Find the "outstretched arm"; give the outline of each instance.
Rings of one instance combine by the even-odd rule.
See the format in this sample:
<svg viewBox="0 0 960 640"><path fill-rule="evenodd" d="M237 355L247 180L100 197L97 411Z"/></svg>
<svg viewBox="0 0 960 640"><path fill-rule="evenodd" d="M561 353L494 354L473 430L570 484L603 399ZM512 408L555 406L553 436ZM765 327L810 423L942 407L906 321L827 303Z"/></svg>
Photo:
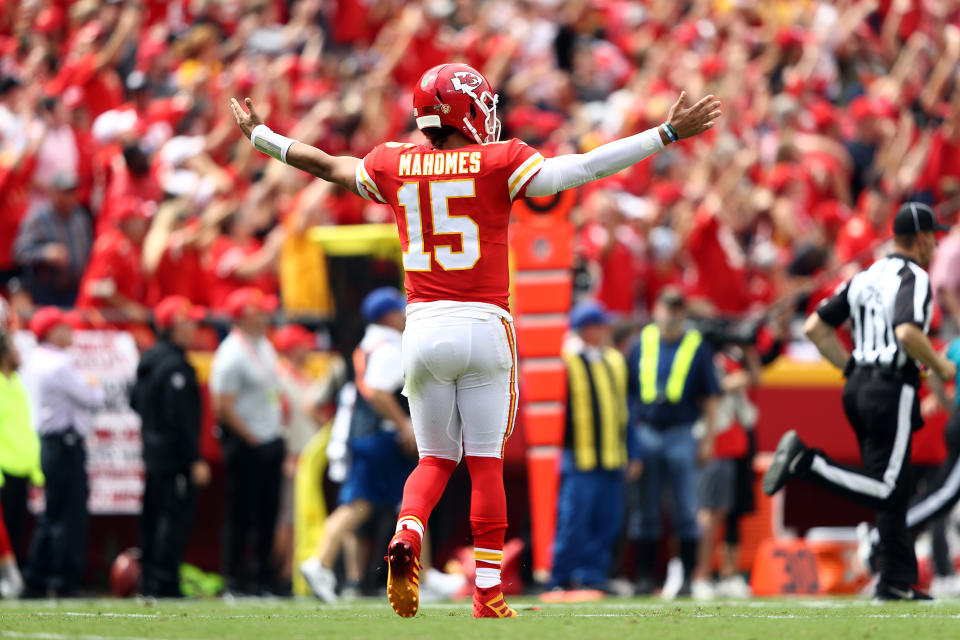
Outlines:
<svg viewBox="0 0 960 640"><path fill-rule="evenodd" d="M255 110L251 98L245 98L246 111L235 98L231 100L231 108L242 132L253 143L254 147L268 155L326 181L340 185L355 194L359 195L356 183L356 170L360 159L352 156L332 156L311 145L276 134L266 126Z"/></svg>
<svg viewBox="0 0 960 640"><path fill-rule="evenodd" d="M717 118L721 115L720 104L712 94L707 96L688 109L683 108L687 95L683 91L678 100L671 108L666 123L638 134L602 145L584 154L572 154L546 159L538 172L529 182L525 195L536 197L549 195L609 176L642 161L671 142L697 135L713 127Z"/></svg>

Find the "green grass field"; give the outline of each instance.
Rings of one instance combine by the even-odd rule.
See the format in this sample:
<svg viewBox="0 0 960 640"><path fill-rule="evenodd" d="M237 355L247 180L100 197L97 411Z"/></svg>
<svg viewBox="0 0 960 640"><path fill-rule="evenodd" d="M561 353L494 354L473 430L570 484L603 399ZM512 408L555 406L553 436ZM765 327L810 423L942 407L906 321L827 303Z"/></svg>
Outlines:
<svg viewBox="0 0 960 640"><path fill-rule="evenodd" d="M148 606L131 601L103 599L62 602L0 602L0 637L45 640L77 639L266 640L387 638L393 640L441 640L510 638L562 640L571 639L681 638L778 640L815 638L819 640L856 638L909 640L960 637L960 602L874 604L865 600L762 600L708 604L687 602L664 603L658 600L615 600L575 605L541 605L530 599L512 601L522 617L516 620L474 621L467 603L424 605L415 620L398 619L383 600L364 600L345 605L323 606L311 600L239 601L231 605L218 601L164 603Z"/></svg>

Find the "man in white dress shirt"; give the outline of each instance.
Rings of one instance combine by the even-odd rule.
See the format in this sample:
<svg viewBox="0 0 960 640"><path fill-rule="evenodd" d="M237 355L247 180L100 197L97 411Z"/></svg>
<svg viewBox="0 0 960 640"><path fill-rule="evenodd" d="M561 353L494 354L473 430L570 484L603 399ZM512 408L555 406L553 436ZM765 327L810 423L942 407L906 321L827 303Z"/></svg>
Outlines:
<svg viewBox="0 0 960 640"><path fill-rule="evenodd" d="M91 427L89 417L83 414L102 408L105 394L95 381L85 379L66 350L72 343L72 327L69 315L54 307L45 307L36 312L29 325L39 344L28 357L21 375L30 397L35 427L41 439L41 466L46 479L44 512L38 520L31 545L26 575L27 595L66 597L75 595L83 570L86 549L88 480L85 467L86 457L84 441Z"/></svg>

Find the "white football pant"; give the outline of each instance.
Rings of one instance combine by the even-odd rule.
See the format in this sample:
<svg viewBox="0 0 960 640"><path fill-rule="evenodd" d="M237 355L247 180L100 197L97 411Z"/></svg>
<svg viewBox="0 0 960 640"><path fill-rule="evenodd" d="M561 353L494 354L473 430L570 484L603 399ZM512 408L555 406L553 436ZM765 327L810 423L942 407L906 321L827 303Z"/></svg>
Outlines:
<svg viewBox="0 0 960 640"><path fill-rule="evenodd" d="M405 387L420 457L430 456L459 461L462 455L501 458L505 442L513 429L518 403L518 375L515 334L512 320L506 312L491 304L443 302L409 304L402 346Z"/></svg>

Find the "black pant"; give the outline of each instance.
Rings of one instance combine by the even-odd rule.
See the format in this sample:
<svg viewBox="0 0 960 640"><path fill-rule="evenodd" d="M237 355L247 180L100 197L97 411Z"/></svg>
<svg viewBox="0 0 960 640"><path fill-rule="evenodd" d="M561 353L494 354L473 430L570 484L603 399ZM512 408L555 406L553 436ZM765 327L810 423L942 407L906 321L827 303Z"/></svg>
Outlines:
<svg viewBox="0 0 960 640"><path fill-rule="evenodd" d="M955 411L947 422L945 430L945 439L948 451L946 460L938 470L928 489L921 498L910 507L907 513L907 526L913 530L919 529L936 518L947 515L960 498L960 411Z"/></svg>
<svg viewBox="0 0 960 640"><path fill-rule="evenodd" d="M30 590L41 593L51 590L58 596L72 596L81 580L85 559L88 518L87 504L88 494L88 481L85 468L86 454L83 441L72 429L62 434L50 435L41 437L41 467L46 477L44 513L39 517L30 548L29 565L25 574L25 580Z"/></svg>
<svg viewBox="0 0 960 640"><path fill-rule="evenodd" d="M23 531L28 509L28 478L4 474L5 485L0 489L0 503L3 507L3 521L8 532L18 565L22 566L26 564L26 555L23 550Z"/></svg>
<svg viewBox="0 0 960 640"><path fill-rule="evenodd" d="M141 590L144 595L160 597L178 597L182 595L180 589L179 570L191 532L195 502L195 490L188 472L176 473L148 473L146 477L142 513L140 524L141 544Z"/></svg>
<svg viewBox="0 0 960 640"><path fill-rule="evenodd" d="M225 555L224 570L227 589L240 592L268 590L272 588L273 573L270 561L278 515L285 444L279 439L251 447L226 431L222 437L227 479L227 521L225 530L224 551ZM251 572L247 572L247 546L252 537L254 560Z"/></svg>
<svg viewBox="0 0 960 640"><path fill-rule="evenodd" d="M904 590L917 582L917 565L913 541L906 523L907 506L911 493L910 443L912 431L922 424L915 387L884 372L865 368L858 368L853 371L844 388L842 397L845 413L857 436L862 462L860 469L837 464L821 451L812 449L808 478L826 488L877 510L877 527L879 535L880 583Z"/></svg>

